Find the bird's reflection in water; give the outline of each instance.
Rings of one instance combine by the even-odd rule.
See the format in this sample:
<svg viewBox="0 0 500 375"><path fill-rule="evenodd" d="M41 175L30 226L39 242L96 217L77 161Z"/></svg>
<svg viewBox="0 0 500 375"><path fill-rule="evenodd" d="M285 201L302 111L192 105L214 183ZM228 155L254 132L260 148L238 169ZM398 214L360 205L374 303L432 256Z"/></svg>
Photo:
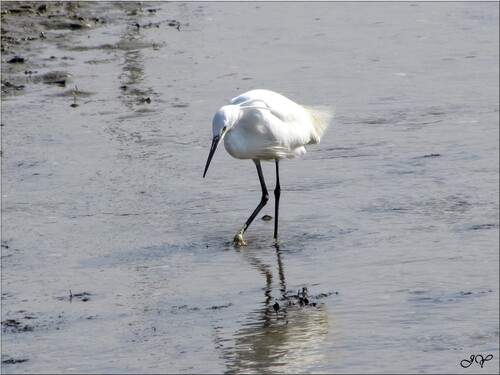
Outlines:
<svg viewBox="0 0 500 375"><path fill-rule="evenodd" d="M249 247L238 250L243 257L265 277L266 283L262 305L248 313L243 321L242 326L234 335L234 346L224 348L224 355L228 373L263 373L304 372L325 361L323 347L329 331L329 322L327 308L321 304L313 306L306 299L307 305L303 303L301 298L297 294L303 292L288 292L286 282L282 251L276 244L276 257L279 279L279 293L273 297L273 281L272 266L262 261L258 254L262 249L253 250Z"/></svg>

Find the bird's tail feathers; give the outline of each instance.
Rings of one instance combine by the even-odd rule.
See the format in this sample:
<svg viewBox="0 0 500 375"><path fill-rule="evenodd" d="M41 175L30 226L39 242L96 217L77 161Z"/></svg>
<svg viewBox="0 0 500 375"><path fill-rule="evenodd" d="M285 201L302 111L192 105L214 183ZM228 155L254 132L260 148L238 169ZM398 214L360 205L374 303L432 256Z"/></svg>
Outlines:
<svg viewBox="0 0 500 375"><path fill-rule="evenodd" d="M304 106L304 107L310 115L312 120L313 132L310 143L315 144L319 143L320 139L327 128L330 122L334 116L334 112L330 107L324 106Z"/></svg>

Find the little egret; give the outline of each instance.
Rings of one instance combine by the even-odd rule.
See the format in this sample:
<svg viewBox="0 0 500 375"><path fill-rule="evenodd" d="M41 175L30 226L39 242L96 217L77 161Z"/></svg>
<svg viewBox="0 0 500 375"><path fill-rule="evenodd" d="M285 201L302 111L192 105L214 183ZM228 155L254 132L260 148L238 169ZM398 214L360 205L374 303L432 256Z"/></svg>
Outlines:
<svg viewBox="0 0 500 375"><path fill-rule="evenodd" d="M306 154L304 146L310 144L318 144L333 115L332 111L327 107L316 106L312 107L300 105L280 94L269 90L256 89L235 97L217 111L213 119L213 139L203 175L205 177L210 163L219 144L224 140L225 148L230 155L238 159L252 159L256 166L262 192L261 201L246 222L237 233L234 238L234 244L238 246L245 245L243 235L261 209L267 204L269 197L261 167L261 160L268 161L275 161L276 172L274 236L276 241L278 237L278 224L280 192L279 171L279 160L286 158L293 158Z"/></svg>

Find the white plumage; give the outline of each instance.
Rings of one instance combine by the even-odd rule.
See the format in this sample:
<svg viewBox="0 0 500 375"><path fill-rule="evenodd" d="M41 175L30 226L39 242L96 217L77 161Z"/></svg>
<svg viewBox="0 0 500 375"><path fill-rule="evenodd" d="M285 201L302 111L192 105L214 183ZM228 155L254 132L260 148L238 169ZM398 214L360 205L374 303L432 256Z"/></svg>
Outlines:
<svg viewBox="0 0 500 375"><path fill-rule="evenodd" d="M277 238L278 220L278 209L280 190L279 184L278 163L282 158L294 158L306 153L305 145L319 143L334 113L328 107L316 106L304 106L296 103L282 95L269 90L257 89L240 95L230 100L228 104L220 108L214 116L212 125L213 131L213 141L203 176L205 176L217 146L224 140L225 148L231 156L240 159L252 159L256 164L263 195L260 204L235 237L235 243L239 245L244 244L242 236L246 229L260 210L267 202L268 196L260 164L261 160L276 161L277 185L275 191L276 202L275 213L275 238Z"/></svg>
<svg viewBox="0 0 500 375"><path fill-rule="evenodd" d="M242 159L250 159L271 160L296 157L306 153L304 145L319 143L333 113L326 107L308 107L300 105L282 95L269 90L257 89L245 93L230 100L228 105L221 108L214 117L213 126L213 135L218 135L223 127L227 126L224 142L226 149L232 157Z"/></svg>

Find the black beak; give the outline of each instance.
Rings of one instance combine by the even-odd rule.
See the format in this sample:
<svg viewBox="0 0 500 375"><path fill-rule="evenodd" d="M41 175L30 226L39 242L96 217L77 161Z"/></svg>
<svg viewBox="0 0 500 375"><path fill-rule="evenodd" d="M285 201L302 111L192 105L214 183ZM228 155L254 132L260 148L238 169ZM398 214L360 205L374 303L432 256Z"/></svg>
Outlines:
<svg viewBox="0 0 500 375"><path fill-rule="evenodd" d="M214 136L212 141L211 148L209 154L204 171L203 175L203 179L204 178L206 174L211 161L219 143L220 137L221 136Z"/></svg>

